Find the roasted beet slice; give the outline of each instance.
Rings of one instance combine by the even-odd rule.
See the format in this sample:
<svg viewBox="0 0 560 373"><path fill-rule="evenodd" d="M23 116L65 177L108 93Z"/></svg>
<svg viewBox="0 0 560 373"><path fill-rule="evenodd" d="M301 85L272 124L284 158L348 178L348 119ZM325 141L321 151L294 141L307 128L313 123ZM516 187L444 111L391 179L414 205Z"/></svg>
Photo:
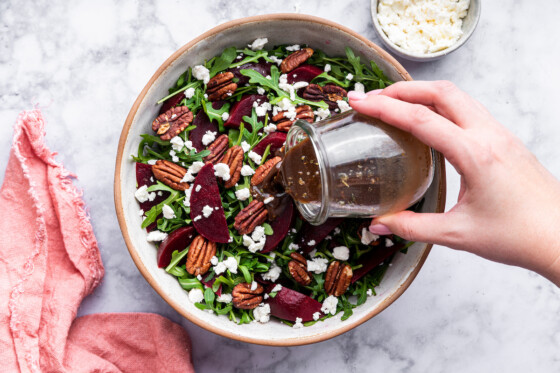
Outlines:
<svg viewBox="0 0 560 373"><path fill-rule="evenodd" d="M209 163L202 167L196 177L192 186L193 189L190 200L191 206L191 218L195 228L202 236L211 241L219 243L225 243L229 242L230 237L224 212L217 182L214 172L213 164ZM208 217L204 217L203 210L207 206L211 207L212 211Z"/></svg>
<svg viewBox="0 0 560 373"><path fill-rule="evenodd" d="M302 319L303 322L312 321L314 313L319 312L322 318L324 315L321 311L322 304L306 295L285 287L283 287L276 295L274 298L269 298L267 302L270 306L271 314L272 315L281 319L295 322L298 317Z"/></svg>
<svg viewBox="0 0 560 373"><path fill-rule="evenodd" d="M290 229L294 214L294 206L290 198L286 198L284 204L285 206L283 210L275 220L270 223L273 230L273 234L271 236L267 236L265 244L261 252L263 253L267 253L275 249L280 242L285 238L288 233Z"/></svg>
<svg viewBox="0 0 560 373"><path fill-rule="evenodd" d="M330 218L323 224L318 226L314 226L306 222L305 222L300 231L299 236L296 242L304 253L308 253L314 249L321 241L335 229L338 225L342 223L343 219L341 218Z"/></svg>
<svg viewBox="0 0 560 373"><path fill-rule="evenodd" d="M167 238L161 243L158 249L157 256L158 267L163 268L168 266L172 258L172 254L175 250L180 251L184 250L192 241L197 234L195 229L191 226L179 228L169 234Z"/></svg>
<svg viewBox="0 0 560 373"><path fill-rule="evenodd" d="M273 132L262 139L253 149L254 152L262 156L265 151L267 146L270 144L270 154L274 154L283 146L285 142L287 137L285 132Z"/></svg>
<svg viewBox="0 0 560 373"><path fill-rule="evenodd" d="M136 178L138 187L145 186L143 185L149 186L154 185L156 181L153 175L151 166L147 164L140 163L136 163ZM146 201L140 204L140 208L146 212L150 210L154 206L162 202L168 197L169 193L163 191L161 196L157 196L153 201ZM149 232L153 231L157 226L157 222L154 222L145 229Z"/></svg>
<svg viewBox="0 0 560 373"><path fill-rule="evenodd" d="M214 283L216 278L215 277L213 278L209 281L204 281L204 276L202 281L201 279L201 283L205 285L208 288L212 288L213 284ZM215 293L216 295L221 296L222 294L222 286L221 283Z"/></svg>
<svg viewBox="0 0 560 373"><path fill-rule="evenodd" d="M235 103L230 111L228 120L224 122L224 126L228 128L239 128L241 121L244 116L251 116L253 105L257 100L261 103L268 102L267 96L263 95L245 95L239 101ZM252 130L251 125L245 124L250 131Z"/></svg>
<svg viewBox="0 0 560 373"><path fill-rule="evenodd" d="M247 69L254 70L258 72L265 77L271 74L270 73L272 64L264 61L260 62L253 62L242 65L237 68L233 68L226 70L233 73L235 78L240 79L237 83L238 87L243 86L249 82L249 78L241 74L240 70Z"/></svg>
<svg viewBox="0 0 560 373"><path fill-rule="evenodd" d="M176 95L163 102L163 103L160 109L159 114L160 115L165 112L174 107L178 104L185 98L185 94L183 92L181 93Z"/></svg>
<svg viewBox="0 0 560 373"><path fill-rule="evenodd" d="M306 64L299 67L290 72L287 77L288 83L292 84L296 82L305 82L309 83L317 76L324 72L323 70L315 66Z"/></svg>
<svg viewBox="0 0 560 373"><path fill-rule="evenodd" d="M367 255L361 258L358 264L361 264L362 266L354 271L351 283L354 283L380 264L397 252L403 249L404 245L403 243L395 243L392 247L386 247L384 243L383 246L376 247Z"/></svg>
<svg viewBox="0 0 560 373"><path fill-rule="evenodd" d="M217 133L219 128L218 123L214 121L211 121L204 111L200 110L195 117L192 124L196 126L189 134L189 139L192 143L193 147L199 152L205 149L206 147L202 142L202 138L207 131L215 132Z"/></svg>

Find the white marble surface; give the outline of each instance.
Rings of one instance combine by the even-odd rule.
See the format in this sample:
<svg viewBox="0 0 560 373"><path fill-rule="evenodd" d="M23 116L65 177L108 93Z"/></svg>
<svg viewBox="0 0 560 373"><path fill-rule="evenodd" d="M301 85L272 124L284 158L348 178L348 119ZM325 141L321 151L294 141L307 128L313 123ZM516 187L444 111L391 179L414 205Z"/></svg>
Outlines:
<svg viewBox="0 0 560 373"><path fill-rule="evenodd" d="M143 311L160 313L184 325L193 339L195 368L200 372L234 371L239 372L364 372L560 372L560 290L546 280L526 270L492 263L468 254L436 246L411 288L387 310L357 329L329 341L304 347L284 348L261 347L232 341L207 332L183 319L146 284L130 258L120 233L114 211L112 182L118 135L133 101L156 68L181 45L218 23L245 16L265 13L298 11L327 18L345 25L379 43L369 15L369 0L321 0L264 2L259 0L219 1L208 0L172 1L27 1L3 0L0 4L0 169L4 169L8 159L12 125L18 112L39 103L47 119L47 142L69 169L77 174L88 205L107 273L101 286L84 303L79 313ZM558 108L560 40L557 27L560 2L553 0L484 1L481 21L472 39L463 48L440 61L422 64L403 62L415 79L450 79L485 104L493 114L518 136L555 175L560 178ZM458 175L448 167L448 207L454 203L458 192ZM512 175L513 182L524 175Z"/></svg>

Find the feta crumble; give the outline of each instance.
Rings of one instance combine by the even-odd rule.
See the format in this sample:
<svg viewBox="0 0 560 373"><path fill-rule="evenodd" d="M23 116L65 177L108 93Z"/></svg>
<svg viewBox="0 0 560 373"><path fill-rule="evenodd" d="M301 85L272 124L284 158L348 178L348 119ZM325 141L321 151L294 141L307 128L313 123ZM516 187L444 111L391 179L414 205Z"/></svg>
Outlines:
<svg viewBox="0 0 560 373"><path fill-rule="evenodd" d="M272 62L278 64L276 65L281 65L282 61L282 59L281 59L276 56L268 56L269 60Z"/></svg>
<svg viewBox="0 0 560 373"><path fill-rule="evenodd" d="M185 97L188 99L192 98L193 97L195 93L195 89L191 87L192 88L188 88L184 93L185 93Z"/></svg>
<svg viewBox="0 0 560 373"><path fill-rule="evenodd" d="M174 210L168 205L166 204L164 204L162 208L163 217L166 219L172 219L176 217Z"/></svg>
<svg viewBox="0 0 560 373"><path fill-rule="evenodd" d="M154 230L154 231L149 232L146 238L147 241L150 242L156 242L165 240L167 237L168 236L167 233L162 232L158 230Z"/></svg>
<svg viewBox="0 0 560 373"><path fill-rule="evenodd" d="M179 152L183 149L184 145L184 143L183 139L179 136L175 136L170 140L170 144L171 144L173 149L175 152Z"/></svg>
<svg viewBox="0 0 560 373"><path fill-rule="evenodd" d="M295 323L293 324L293 328L296 329L303 328L302 319L302 318L297 317Z"/></svg>
<svg viewBox="0 0 560 373"><path fill-rule="evenodd" d="M195 180L195 178L190 171L191 170L187 170L187 171L181 180L182 183L189 183Z"/></svg>
<svg viewBox="0 0 560 373"><path fill-rule="evenodd" d="M271 123L264 127L263 130L266 134L270 134L271 133L276 132L277 128L277 126L276 125Z"/></svg>
<svg viewBox="0 0 560 373"><path fill-rule="evenodd" d="M216 136L217 133L209 130L203 135L202 140L202 144L206 146L210 144L215 140Z"/></svg>
<svg viewBox="0 0 560 373"><path fill-rule="evenodd" d="M273 262L268 272L264 273L262 276L263 280L267 281L276 282L281 274L282 273L282 269L274 262Z"/></svg>
<svg viewBox="0 0 560 373"><path fill-rule="evenodd" d="M257 38L250 44L248 46L251 50L255 51L262 50L264 46L268 43L268 39L266 38Z"/></svg>
<svg viewBox="0 0 560 373"><path fill-rule="evenodd" d="M208 205L205 205L202 210L202 215L203 213L204 218L208 218L212 213L214 211L213 208Z"/></svg>
<svg viewBox="0 0 560 373"><path fill-rule="evenodd" d="M230 169L228 165L224 163L219 163L215 165L214 166L214 173L216 177L221 177L224 181L228 181L230 178Z"/></svg>
<svg viewBox="0 0 560 373"><path fill-rule="evenodd" d="M238 267L238 263L235 257L229 257L224 261L223 262L225 266L232 274L236 274L237 272Z"/></svg>
<svg viewBox="0 0 560 373"><path fill-rule="evenodd" d="M243 150L244 153L247 153L251 148L250 144L245 141L242 141L241 146Z"/></svg>
<svg viewBox="0 0 560 373"><path fill-rule="evenodd" d="M172 160L174 163L178 163L179 162L179 158L176 155L176 154L175 150L170 150L169 153L170 157L171 155Z"/></svg>
<svg viewBox="0 0 560 373"><path fill-rule="evenodd" d="M154 159L148 160L147 164L148 163L149 165L153 165L152 166L156 164L157 160Z"/></svg>
<svg viewBox="0 0 560 373"><path fill-rule="evenodd" d="M288 247L289 250L293 250L297 251L299 249L299 245L298 245L294 243L290 243Z"/></svg>
<svg viewBox="0 0 560 373"><path fill-rule="evenodd" d="M327 73L331 71L331 66L330 64L326 64L324 67L324 71L327 72Z"/></svg>
<svg viewBox="0 0 560 373"><path fill-rule="evenodd" d="M372 289L368 289L366 293L368 296L373 296L373 292Z"/></svg>
<svg viewBox="0 0 560 373"><path fill-rule="evenodd" d="M280 284L276 284L274 288L271 291L271 293L275 293L281 291L282 289L282 285Z"/></svg>
<svg viewBox="0 0 560 373"><path fill-rule="evenodd" d="M267 204L273 201L275 199L273 198L275 197L272 196L268 197L265 199L263 201L264 204Z"/></svg>
<svg viewBox="0 0 560 373"><path fill-rule="evenodd" d="M313 314L313 320L317 321L318 320L320 319L321 315L321 313L320 312L316 312L314 313Z"/></svg>
<svg viewBox="0 0 560 373"><path fill-rule="evenodd" d="M204 298L203 291L197 288L194 288L190 290L188 294L189 300L194 303L200 303Z"/></svg>
<svg viewBox="0 0 560 373"><path fill-rule="evenodd" d="M328 265L328 259L322 258L318 257L320 258L314 258L311 260L307 260L307 269L309 272L313 272L317 274L323 273L326 272Z"/></svg>
<svg viewBox="0 0 560 373"><path fill-rule="evenodd" d="M301 49L300 45L294 44L296 45L288 46L287 45L286 50L289 51L293 52L295 51L299 51Z"/></svg>
<svg viewBox="0 0 560 373"><path fill-rule="evenodd" d="M141 203L148 201L152 201L154 200L156 196L155 192L148 192L148 187L149 186L145 185L137 189L135 193L135 198Z"/></svg>
<svg viewBox="0 0 560 373"><path fill-rule="evenodd" d="M349 258L349 251L348 247L344 246L338 246L333 249L333 257L336 259L343 261L347 261Z"/></svg>
<svg viewBox="0 0 560 373"><path fill-rule="evenodd" d="M200 184L196 186L195 191L195 192L199 192L201 189L202 188Z"/></svg>
<svg viewBox="0 0 560 373"><path fill-rule="evenodd" d="M340 101L337 101L338 108L340 109L340 112L345 112L351 110L351 108L347 102L343 100L338 100Z"/></svg>
<svg viewBox="0 0 560 373"><path fill-rule="evenodd" d="M217 265L219 261L219 259L215 256L213 256L210 261L213 266Z"/></svg>
<svg viewBox="0 0 560 373"><path fill-rule="evenodd" d="M204 84L208 83L210 79L210 75L209 70L205 67L201 65L196 65L192 70L192 75L198 80L202 80Z"/></svg>
<svg viewBox="0 0 560 373"><path fill-rule="evenodd" d="M254 281L251 283L251 287L250 289L251 291L255 291L256 290L258 285L256 281Z"/></svg>
<svg viewBox="0 0 560 373"><path fill-rule="evenodd" d="M244 201L248 199L251 195L250 190L247 188L243 188L236 191L235 190L235 195L238 200L240 201Z"/></svg>
<svg viewBox="0 0 560 373"><path fill-rule="evenodd" d="M325 299L321 308L321 310L324 314L328 314L329 313L333 316L336 312L338 302L338 298L335 297L331 295Z"/></svg>
<svg viewBox="0 0 560 373"><path fill-rule="evenodd" d="M363 229L362 227L361 238L361 243L365 245L369 245L370 243L375 241L379 239L379 236L370 232L369 229L364 227Z"/></svg>
<svg viewBox="0 0 560 373"><path fill-rule="evenodd" d="M260 304L258 307L253 310L253 315L255 319L255 321L257 321L261 323L265 323L269 322L271 309L269 304Z"/></svg>
<svg viewBox="0 0 560 373"><path fill-rule="evenodd" d="M265 230L263 226L256 226L251 235L252 240L255 241L259 241L265 238Z"/></svg>
<svg viewBox="0 0 560 373"><path fill-rule="evenodd" d="M195 161L188 169L188 171L192 174L197 174L204 165L204 162L199 161Z"/></svg>
<svg viewBox="0 0 560 373"><path fill-rule="evenodd" d="M260 95L264 95L266 91L265 90L264 88L260 87L257 88L257 93Z"/></svg>
<svg viewBox="0 0 560 373"><path fill-rule="evenodd" d="M315 240L311 240L308 242L308 246L313 246L317 243L316 242Z"/></svg>
<svg viewBox="0 0 560 373"><path fill-rule="evenodd" d="M185 197L183 201L184 206L189 207L190 207L190 200L192 192L192 188L190 186L189 188L185 190Z"/></svg>
<svg viewBox="0 0 560 373"><path fill-rule="evenodd" d="M386 238L385 241L385 245L386 247L390 247L394 246L394 244L392 240L388 238Z"/></svg>
<svg viewBox="0 0 560 373"><path fill-rule="evenodd" d="M346 77L344 78L348 80L352 80L354 78L353 74L349 73L348 73Z"/></svg>
<svg viewBox="0 0 560 373"><path fill-rule="evenodd" d="M232 295L227 293L223 293L217 297L217 301L221 303L225 303L228 304L232 302Z"/></svg>
<svg viewBox="0 0 560 373"><path fill-rule="evenodd" d="M330 115L330 110L328 109L322 108L318 108L318 109L314 111L314 113L316 116L317 117L316 120L323 120L329 117Z"/></svg>
<svg viewBox="0 0 560 373"><path fill-rule="evenodd" d="M261 155L258 154L253 151L250 151L248 155L249 158L256 164L260 164L262 160L262 159ZM243 173L243 168L242 171ZM254 171L253 172L254 174Z"/></svg>
<svg viewBox="0 0 560 373"><path fill-rule="evenodd" d="M224 112L221 117L223 121L227 121L229 118L229 114L228 112Z"/></svg>
<svg viewBox="0 0 560 373"><path fill-rule="evenodd" d="M362 93L365 93L365 87L362 83L357 82L354 86L354 91Z"/></svg>

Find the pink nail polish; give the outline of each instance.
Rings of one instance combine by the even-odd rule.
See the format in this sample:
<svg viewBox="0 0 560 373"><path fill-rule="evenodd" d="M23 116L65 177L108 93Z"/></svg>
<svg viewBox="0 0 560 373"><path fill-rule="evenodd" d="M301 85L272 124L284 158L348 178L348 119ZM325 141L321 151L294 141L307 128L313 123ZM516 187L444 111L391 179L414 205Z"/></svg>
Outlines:
<svg viewBox="0 0 560 373"><path fill-rule="evenodd" d="M387 226L384 225L379 223L377 223L370 226L369 227L369 231L374 234L381 235L387 235L392 234L392 233Z"/></svg>
<svg viewBox="0 0 560 373"><path fill-rule="evenodd" d="M351 92L348 92L348 97L351 101L352 100L358 101L363 99L366 98L366 94L362 92L353 91L349 91Z"/></svg>
<svg viewBox="0 0 560 373"><path fill-rule="evenodd" d="M377 95L383 91L383 89L375 89L377 90L373 90L366 93L366 95Z"/></svg>

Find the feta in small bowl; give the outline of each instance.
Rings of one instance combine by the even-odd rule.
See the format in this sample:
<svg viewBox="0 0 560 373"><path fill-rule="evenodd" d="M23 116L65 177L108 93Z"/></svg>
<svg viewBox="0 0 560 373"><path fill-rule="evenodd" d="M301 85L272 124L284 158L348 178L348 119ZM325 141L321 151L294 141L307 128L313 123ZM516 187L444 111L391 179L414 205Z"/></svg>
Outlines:
<svg viewBox="0 0 560 373"><path fill-rule="evenodd" d="M466 42L475 30L480 14L480 0L371 0L371 9L374 26L382 40L389 50L395 54L406 59L416 61L430 61L438 59L454 51Z"/></svg>

